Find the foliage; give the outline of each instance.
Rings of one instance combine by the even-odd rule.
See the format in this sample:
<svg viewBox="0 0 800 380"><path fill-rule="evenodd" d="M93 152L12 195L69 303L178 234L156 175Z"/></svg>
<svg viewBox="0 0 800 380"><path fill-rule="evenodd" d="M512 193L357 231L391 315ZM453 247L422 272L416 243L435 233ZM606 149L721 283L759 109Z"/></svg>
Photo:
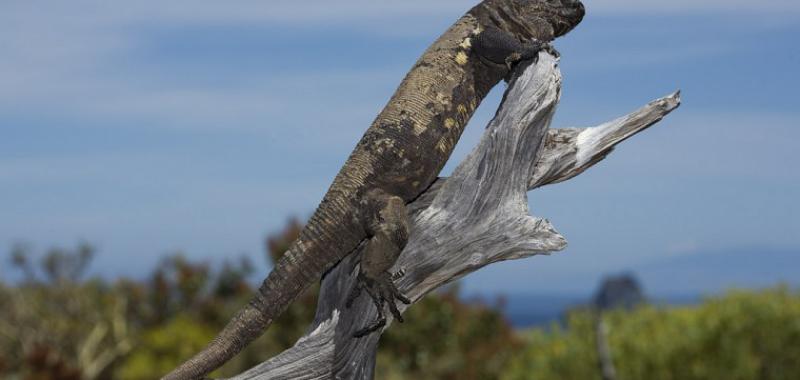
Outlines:
<svg viewBox="0 0 800 380"><path fill-rule="evenodd" d="M514 333L511 327L497 310L480 304L465 304L459 298L457 287L451 287L443 292L425 298L407 311L406 323L393 325L382 338L378 353L376 379L494 379L502 372L516 351L522 348L522 342Z"/></svg>
<svg viewBox="0 0 800 380"><path fill-rule="evenodd" d="M185 314L181 314L170 320L166 324L157 326L144 332L140 338L136 349L125 359L123 364L117 373L121 379L152 379L173 369L176 362L200 350L214 337L215 331L212 327L198 322Z"/></svg>
<svg viewBox="0 0 800 380"><path fill-rule="evenodd" d="M192 262L179 253L165 257L147 279L110 281L83 277L95 250L83 242L72 249L50 249L37 259L30 248L18 244L11 249L10 262L22 279L13 285L0 283L0 378L26 380L155 379L202 348L249 298L254 290L247 280L254 267L247 259L224 262L216 269L207 262ZM619 379L734 379L796 379L800 370L800 295L785 288L756 292L732 292L721 298L709 299L698 307L665 308L644 305L629 311L618 309L603 314L610 331L609 343ZM496 307L461 301L456 285L428 296L407 311L406 324L395 323L382 338L377 357L376 379L405 379L600 379L595 349L594 314L587 309L569 312L564 325L515 333ZM292 345L312 320L319 286L311 286L265 334L213 375L224 376L242 372ZM281 257L303 226L292 220L283 231L266 239L268 259L274 262Z"/></svg>
<svg viewBox="0 0 800 380"><path fill-rule="evenodd" d="M12 248L11 261L23 280L13 286L0 282L0 357L0 378L33 380L144 379L158 378L200 349L221 329L235 311L248 301L254 289L246 280L254 269L250 261L225 262L216 270L208 262L193 262L178 253L165 257L147 279L137 281L125 279L113 281L82 278L95 251L87 244L80 244L74 249L51 249L37 258L29 247L18 245ZM405 324L394 324L384 337L378 355L378 376L389 379L414 376L424 379L468 379L493 378L520 346L510 327L497 310L478 304L465 304L459 300L456 287L444 293L431 295L410 310ZM313 318L319 286L313 286L284 313L265 334L213 375L226 376L241 372L294 344ZM280 258L303 227L298 221L291 221L284 230L266 239L268 259L274 262Z"/></svg>
<svg viewBox="0 0 800 380"><path fill-rule="evenodd" d="M784 288L758 292L733 291L723 297L706 300L700 307L662 308L646 306L629 313L619 309L604 315L609 328L610 346L619 379L687 380L698 379L764 379L796 379L800 373L800 309L800 295ZM595 350L593 314L586 310L578 310L568 316L565 329L555 325L548 330L536 329L527 334L528 345L524 352L514 358L505 379L600 379Z"/></svg>
<svg viewBox="0 0 800 380"><path fill-rule="evenodd" d="M12 251L12 263L23 272L25 277L20 285L15 288L0 286L0 333L0 359L6 372L27 379L93 379L107 376L111 364L129 351L132 344L129 325L126 315L128 304L125 298L114 296L114 291L105 283L98 281L76 282L94 252L87 244L81 244L74 250L52 249L42 258L40 272L36 271L24 249L17 245Z"/></svg>

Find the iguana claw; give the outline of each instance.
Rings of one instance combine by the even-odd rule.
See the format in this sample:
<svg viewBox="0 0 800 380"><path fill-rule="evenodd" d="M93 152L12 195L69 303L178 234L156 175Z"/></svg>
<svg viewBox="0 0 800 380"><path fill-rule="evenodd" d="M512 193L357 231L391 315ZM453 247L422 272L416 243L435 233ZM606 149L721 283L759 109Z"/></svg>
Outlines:
<svg viewBox="0 0 800 380"><path fill-rule="evenodd" d="M548 42L549 43L544 43L542 46L542 51L544 51L550 54L556 58L560 58L560 53L552 44Z"/></svg>
<svg viewBox="0 0 800 380"><path fill-rule="evenodd" d="M395 299L407 305L412 302L400 292L394 284L393 280L403 276L402 270L393 275L388 272L383 272L376 278L370 278L361 273L359 273L356 285L348 297L346 305L349 308L354 300L360 296L362 290L366 291L372 300L376 308L378 315L375 323L359 330L354 333L353 337L362 337L378 330L385 326L387 321L384 312L384 304L388 304L389 309L395 320L402 323L404 321L395 301Z"/></svg>

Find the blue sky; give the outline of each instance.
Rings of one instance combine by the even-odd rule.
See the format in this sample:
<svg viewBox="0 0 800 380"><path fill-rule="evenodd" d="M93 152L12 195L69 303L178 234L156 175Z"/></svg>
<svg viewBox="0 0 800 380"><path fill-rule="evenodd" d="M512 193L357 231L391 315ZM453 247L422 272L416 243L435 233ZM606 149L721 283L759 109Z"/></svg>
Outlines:
<svg viewBox="0 0 800 380"><path fill-rule="evenodd" d="M24 240L37 248L72 245L83 238L101 249L93 268L106 274L142 275L166 252L182 250L192 257L218 259L245 253L261 261L263 236L277 229L291 216L309 216L348 154L422 50L474 2L460 0L384 2L344 0L334 7L323 1L218 2L198 1L112 3L97 0L47 4L4 0L0 8L0 246ZM744 247L800 248L800 171L795 168L800 116L796 92L800 85L800 44L800 3L793 1L682 1L660 2L618 0L586 3L588 15L578 29L555 44L562 54L564 92L554 126L592 126L630 111L677 88L683 89L683 106L657 126L623 144L609 159L576 179L530 193L532 212L550 219L571 244L563 253L489 267L465 280L467 291L514 292L583 292L602 275L668 257ZM500 100L501 84L478 111L452 158L456 162L470 152Z"/></svg>

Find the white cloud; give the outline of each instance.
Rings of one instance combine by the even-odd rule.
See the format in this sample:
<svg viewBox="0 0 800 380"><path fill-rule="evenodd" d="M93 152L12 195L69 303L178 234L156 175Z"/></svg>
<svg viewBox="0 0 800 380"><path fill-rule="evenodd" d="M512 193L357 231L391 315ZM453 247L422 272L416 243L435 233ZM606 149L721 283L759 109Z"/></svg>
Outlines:
<svg viewBox="0 0 800 380"><path fill-rule="evenodd" d="M698 60L737 52L742 46L724 42L709 43L705 41L688 40L685 44L670 47L654 46L637 47L634 54L630 54L633 48L624 46L616 46L612 45L604 49L598 49L592 53L592 60L574 60L571 64L573 68L586 72L594 72L612 70L619 70L625 68L663 66L685 62L693 62Z"/></svg>
<svg viewBox="0 0 800 380"><path fill-rule="evenodd" d="M673 256L683 255L696 253L700 251L700 246L698 242L693 239L688 239L690 240L677 241L669 245L665 249L665 254Z"/></svg>
<svg viewBox="0 0 800 380"><path fill-rule="evenodd" d="M150 1L111 4L105 1L59 2L51 4L45 13L39 4L20 1L0 4L0 113L54 114L99 120L146 120L156 122L162 127L181 127L223 129L247 127L293 109L304 103L297 95L302 90L314 97L317 91L346 86L356 80L375 85L397 77L382 69L354 71L350 69L330 70L326 72L297 72L293 74L251 80L240 86L204 86L171 83L163 74L154 74L141 67L126 65L125 57L148 42L142 35L154 27L178 27L196 23L202 25L299 21L298 17L309 17L308 22L322 22L324 10L305 12L288 2L269 3L246 1L233 6L211 1L158 3ZM320 105L316 111L319 116L342 111L335 101L328 105ZM349 6L345 6L327 18L339 23ZM287 87L295 94L287 94Z"/></svg>
<svg viewBox="0 0 800 380"><path fill-rule="evenodd" d="M178 27L190 25L256 25L285 24L295 28L305 26L348 26L376 33L412 35L422 33L440 23L444 26L476 2L464 0L429 1L425 0L390 1L347 0L334 3L320 0L299 1L273 0L268 2L249 0L234 3L205 0L111 2L99 0L42 3L19 0L0 3L0 108L17 112L58 112L93 117L140 118L163 121L165 126L231 127L231 121L265 120L277 109L287 109L296 100L270 88L271 84L258 88L189 88L174 84L159 83L160 78L118 66L127 54L144 44L142 33L154 27ZM733 0L691 1L644 1L616 0L597 2L586 0L590 12L711 10L720 11L766 9L777 12L800 10L800 2L793 0L775 0L763 2ZM279 79L298 85L313 83L318 86L343 85L356 78L366 84L398 79L395 72L377 70L366 73L341 70L310 76L305 73ZM655 51L650 55L643 53L636 56L641 64L662 61L665 57L686 55ZM708 54L707 47L689 46L691 53ZM335 42L334 36L319 36Z"/></svg>
<svg viewBox="0 0 800 380"><path fill-rule="evenodd" d="M111 2L100 0L83 0L67 2L50 2L45 12L41 4L23 0L5 1L2 9L7 18L38 15L37 19L47 18L51 15L70 15L72 19L99 24L110 23L114 24L134 22L214 23L271 22L291 23L300 22L313 22L318 24L361 23L372 19L393 20L398 22L385 24L385 28L410 29L403 21L414 22L408 16L447 15L455 17L479 2L474 0L415 0L395 1L345 0L334 2L327 0L272 0L268 2L253 0L244 0L234 3L209 0L180 0L165 2L150 0L131 2ZM583 0L589 12L600 12L699 11L697 10L724 12L735 11L754 11L773 12L800 11L800 3L794 0L767 0L763 1L741 0L673 0L669 1L653 0Z"/></svg>
<svg viewBox="0 0 800 380"><path fill-rule="evenodd" d="M600 12L640 12L663 11L712 11L721 12L744 11L783 12L800 10L800 3L794 0L766 0L762 1L740 0L706 0L702 1L692 0L605 0L599 1L583 0L589 12L593 10Z"/></svg>

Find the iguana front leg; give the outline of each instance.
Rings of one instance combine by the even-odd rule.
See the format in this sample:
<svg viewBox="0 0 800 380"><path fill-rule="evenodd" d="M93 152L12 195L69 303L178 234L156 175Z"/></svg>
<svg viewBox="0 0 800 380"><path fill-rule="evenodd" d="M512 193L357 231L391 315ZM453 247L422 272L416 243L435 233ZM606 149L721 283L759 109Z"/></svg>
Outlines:
<svg viewBox="0 0 800 380"><path fill-rule="evenodd" d="M361 260L358 281L347 300L347 307L364 291L371 297L377 309L378 317L375 323L356 332L353 336L358 337L367 335L385 326L384 304L388 304L389 309L397 321L404 322L394 300L410 305L410 300L403 296L396 287L393 280L397 277L389 272L408 241L409 223L405 202L400 197L388 194L381 190L374 190L367 193L365 200L362 204L366 222L365 226L369 237Z"/></svg>
<svg viewBox="0 0 800 380"><path fill-rule="evenodd" d="M473 51L483 60L494 64L505 65L510 71L514 63L523 60L533 59L537 57L539 52L543 50L547 51L555 56L559 55L549 42L537 40L532 40L525 43L520 42L514 35L494 27L490 27L478 34L472 43Z"/></svg>

